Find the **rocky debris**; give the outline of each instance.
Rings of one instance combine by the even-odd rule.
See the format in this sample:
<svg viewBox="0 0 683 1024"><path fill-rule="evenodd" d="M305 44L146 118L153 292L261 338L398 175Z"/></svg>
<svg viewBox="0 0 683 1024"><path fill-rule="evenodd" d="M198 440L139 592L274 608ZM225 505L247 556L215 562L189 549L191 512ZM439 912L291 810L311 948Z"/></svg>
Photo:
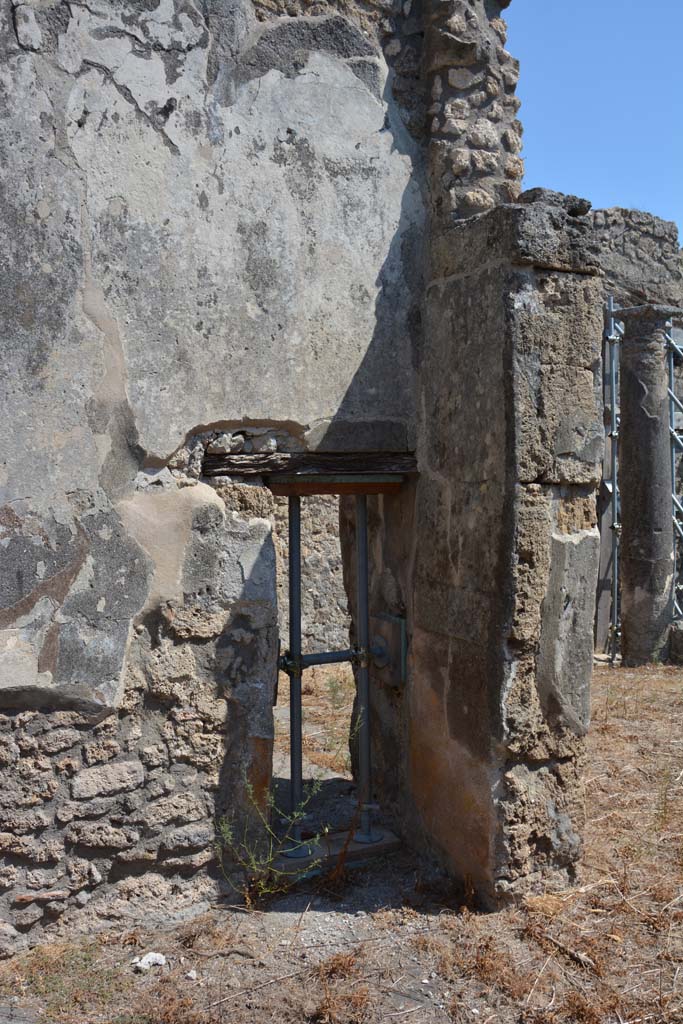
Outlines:
<svg viewBox="0 0 683 1024"><path fill-rule="evenodd" d="M26 941L15 927L5 922L0 922L0 959L5 959L13 955L20 950L24 946Z"/></svg>
<svg viewBox="0 0 683 1024"><path fill-rule="evenodd" d="M245 426L229 431L225 430L210 432L194 435L169 458L168 467L176 478L181 474L200 476L204 454L237 454L266 453L278 451L299 451L302 446L298 438L284 430L273 427Z"/></svg>
<svg viewBox="0 0 683 1024"><path fill-rule="evenodd" d="M214 454L240 453L244 448L244 435L240 434L236 435L225 433L221 433L207 444L207 452Z"/></svg>
<svg viewBox="0 0 683 1024"><path fill-rule="evenodd" d="M135 489L140 490L144 490L151 487L161 488L163 490L173 489L177 486L177 482L168 466L158 470L143 470L138 473L134 482ZM188 456L188 465L189 463L189 454Z"/></svg>
<svg viewBox="0 0 683 1024"><path fill-rule="evenodd" d="M162 954L157 952L151 951L140 958L136 957L132 960L133 969L137 972L144 973L155 967L163 967L167 965L167 958Z"/></svg>

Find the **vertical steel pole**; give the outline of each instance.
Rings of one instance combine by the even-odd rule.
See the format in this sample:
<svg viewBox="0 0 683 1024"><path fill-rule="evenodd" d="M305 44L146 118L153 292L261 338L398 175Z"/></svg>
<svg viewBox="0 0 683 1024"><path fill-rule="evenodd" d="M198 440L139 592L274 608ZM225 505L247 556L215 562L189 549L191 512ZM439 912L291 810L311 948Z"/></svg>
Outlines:
<svg viewBox="0 0 683 1024"><path fill-rule="evenodd" d="M679 522L677 513L676 468L677 447L676 440L676 425L675 418L676 414L675 391L675 367L673 346L667 334L667 353L669 388L670 453L671 475L673 534L673 606L674 618L678 613L678 567L677 563L678 551L677 535ZM673 331L673 324L670 324L670 331Z"/></svg>
<svg viewBox="0 0 683 1024"><path fill-rule="evenodd" d="M290 684L290 814L301 814L303 799L302 752L302 672L301 661L302 647L301 624L301 498L292 494L289 498L289 650L291 665L289 672ZM298 820L292 830L293 849L289 852L295 854L300 850L307 852L301 845L301 826Z"/></svg>
<svg viewBox="0 0 683 1024"><path fill-rule="evenodd" d="M681 607L679 603L678 555L679 551L679 539L681 532L681 523L679 517L681 510L681 504L676 493L676 461L678 457L678 434L676 430L676 410L681 406L676 396L676 364L674 354L675 345L673 338L674 326L672 322L665 336L667 340L667 356L669 368L669 427L671 443L671 492L672 514L674 521L674 618L681 618Z"/></svg>
<svg viewBox="0 0 683 1024"><path fill-rule="evenodd" d="M357 609L358 685L358 739L359 743L358 770L358 782L360 813L360 826L355 836L357 842L371 843L381 840L381 834L373 829L372 818L371 745L369 663L369 608L367 496L359 493L356 498Z"/></svg>
<svg viewBox="0 0 683 1024"><path fill-rule="evenodd" d="M615 308L613 296L608 297L608 310L607 325L609 348L610 396L611 484L611 530L612 564L611 613L610 659L613 664L616 658L619 630L619 503L618 480L618 419L617 410L618 378L618 340L614 314Z"/></svg>

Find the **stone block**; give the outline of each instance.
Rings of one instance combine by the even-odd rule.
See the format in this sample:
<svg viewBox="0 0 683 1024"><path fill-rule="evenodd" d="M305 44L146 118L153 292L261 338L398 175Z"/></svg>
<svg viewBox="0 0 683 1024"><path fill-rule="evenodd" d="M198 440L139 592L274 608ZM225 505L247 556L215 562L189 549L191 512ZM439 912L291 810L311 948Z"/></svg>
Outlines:
<svg viewBox="0 0 683 1024"><path fill-rule="evenodd" d="M426 341L419 368L418 463L421 475L416 487L414 556L407 560L392 555L397 524L385 510L378 573L392 572L408 601L408 629L411 640L408 681L400 702L375 699L374 710L383 720L374 728L380 795L392 800L428 849L437 850L450 871L474 879L483 900L492 905L519 895L544 878L570 883L580 851L581 800L579 775L588 716L598 544L595 526L595 489L602 459L603 429L599 381L602 328L602 296L597 264L589 250L588 204L574 198L543 193L437 231L432 240L432 279L425 302ZM382 590L377 577L372 584L372 614L382 614ZM406 768L396 784L397 761Z"/></svg>
<svg viewBox="0 0 683 1024"><path fill-rule="evenodd" d="M80 822L71 823L67 828L65 834L67 842L77 846L107 850L117 851L133 846L140 838L139 832L130 828L117 828L104 821L92 822Z"/></svg>
<svg viewBox="0 0 683 1024"><path fill-rule="evenodd" d="M590 682L593 658L592 632L594 619L599 551L599 531L595 528L569 533L551 533L550 568L543 607L537 668L537 686L546 719L558 727L582 735L586 733L590 719Z"/></svg>
<svg viewBox="0 0 683 1024"><path fill-rule="evenodd" d="M683 274L678 237L678 225L661 219L643 211L614 208L592 212L593 227L591 246L605 276L603 283L604 292L613 296L617 306L627 307L649 302L683 306Z"/></svg>
<svg viewBox="0 0 683 1024"><path fill-rule="evenodd" d="M130 760L86 769L80 772L73 781L71 785L71 794L74 799L91 799L98 796L106 796L137 789L144 782L144 770L142 764L136 760Z"/></svg>
<svg viewBox="0 0 683 1024"><path fill-rule="evenodd" d="M542 191L532 202L497 206L474 221L456 221L441 230L435 238L431 251L430 281L475 273L493 261L501 261L506 264L598 276L600 269L599 260L592 248L592 224L584 204L564 204L548 201L548 193Z"/></svg>
<svg viewBox="0 0 683 1024"><path fill-rule="evenodd" d="M161 849L164 854L174 854L191 853L197 850L203 849L212 844L216 838L214 829L210 823L202 823L198 822L179 827L164 836L161 845Z"/></svg>
<svg viewBox="0 0 683 1024"><path fill-rule="evenodd" d="M39 742L39 748L47 754L55 754L69 749L77 744L81 738L81 734L77 730L71 729L56 729L46 734Z"/></svg>
<svg viewBox="0 0 683 1024"><path fill-rule="evenodd" d="M130 823L143 825L147 828L159 829L165 827L174 822L182 822L191 823L205 818L209 812L205 798L192 793L179 793L146 804L129 817Z"/></svg>

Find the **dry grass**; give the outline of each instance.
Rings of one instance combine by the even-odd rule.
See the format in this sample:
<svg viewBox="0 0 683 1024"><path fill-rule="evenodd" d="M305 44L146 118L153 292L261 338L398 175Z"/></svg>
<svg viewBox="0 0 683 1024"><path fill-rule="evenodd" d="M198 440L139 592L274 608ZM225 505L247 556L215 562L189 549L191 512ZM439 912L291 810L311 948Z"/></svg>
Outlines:
<svg viewBox="0 0 683 1024"><path fill-rule="evenodd" d="M372 1019L373 1007L373 1001L367 986L361 986L339 990L326 985L322 1000L313 1012L305 1019L313 1024L365 1024Z"/></svg>
<svg viewBox="0 0 683 1024"><path fill-rule="evenodd" d="M462 915L451 939L441 932L420 941L441 974L460 990L450 1006L453 1020L462 1018L461 1002L477 988L487 991L487 1007L497 1009L495 1020L522 1020L532 1024L683 1023L683 672L674 669L616 670L597 668L594 679L593 716L585 790L586 824L582 884L570 890L528 896L521 908L486 917Z"/></svg>
<svg viewBox="0 0 683 1024"><path fill-rule="evenodd" d="M102 943L88 940L77 942L57 942L37 947L32 951L18 956L0 967L0 994L7 997L30 997L31 1002L38 1001L50 1019L61 1020L68 1009L69 1019L80 1014L104 1012L110 1007L112 990L124 997L129 979L121 978L117 963L118 957L110 955Z"/></svg>
<svg viewBox="0 0 683 1024"><path fill-rule="evenodd" d="M0 1000L13 996L45 1011L44 1020L72 1024L367 1024L376 1022L426 1024L683 1024L683 671L670 669L629 670L598 668L594 680L594 710L585 787L585 856L579 884L568 890L540 892L499 913L483 915L462 909L463 896L421 883L407 861L378 864L373 883L394 894L357 924L352 912L357 883L352 872L341 896L352 913L338 914L326 903L324 931L315 929L316 890L307 894L292 926L275 909L245 915L219 910L162 934L139 931L40 947L0 966ZM324 675L308 698L309 712L327 720L328 737L347 734L352 682L335 712ZM134 975L130 959L151 948L165 952L170 966L154 975ZM312 747L323 758L331 742L321 733ZM349 932L364 927L361 942L349 942ZM196 981L188 981L187 971L196 970Z"/></svg>
<svg viewBox="0 0 683 1024"><path fill-rule="evenodd" d="M317 970L318 977L322 980L329 981L333 979L348 978L358 973L358 954L355 952L341 953L337 953L324 960L318 965Z"/></svg>
<svg viewBox="0 0 683 1024"><path fill-rule="evenodd" d="M306 760L315 767L342 777L351 778L351 768L349 750L349 734L355 690L353 671L350 665L327 667L316 667L305 672L303 680L304 735L302 741L302 748ZM280 721L276 727L276 746L283 752L289 750L289 736L287 723ZM288 707L289 695L289 680L283 672L280 676L278 695L278 706Z"/></svg>

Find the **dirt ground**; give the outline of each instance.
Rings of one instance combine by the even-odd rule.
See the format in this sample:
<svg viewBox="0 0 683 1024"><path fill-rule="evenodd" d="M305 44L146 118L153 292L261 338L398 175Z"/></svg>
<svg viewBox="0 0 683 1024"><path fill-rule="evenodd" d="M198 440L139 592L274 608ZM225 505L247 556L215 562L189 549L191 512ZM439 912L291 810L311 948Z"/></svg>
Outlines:
<svg viewBox="0 0 683 1024"><path fill-rule="evenodd" d="M373 1024L377 1022L511 1024L633 1024L683 1021L683 671L670 669L625 670L599 666L595 673L589 765L585 781L586 820L585 857L576 887L534 895L522 906L484 915L463 907L459 893L407 852L398 852L350 872L300 882L292 892L250 909L219 902L202 916L167 930L137 928L44 945L0 965L0 1021L41 1021L68 1024L291 1024ZM305 752L341 807L353 806L344 741L353 693L348 677L318 675L309 686ZM286 705L278 707L279 750L275 773L286 773ZM151 951L163 953L168 963L139 975L131 961Z"/></svg>

